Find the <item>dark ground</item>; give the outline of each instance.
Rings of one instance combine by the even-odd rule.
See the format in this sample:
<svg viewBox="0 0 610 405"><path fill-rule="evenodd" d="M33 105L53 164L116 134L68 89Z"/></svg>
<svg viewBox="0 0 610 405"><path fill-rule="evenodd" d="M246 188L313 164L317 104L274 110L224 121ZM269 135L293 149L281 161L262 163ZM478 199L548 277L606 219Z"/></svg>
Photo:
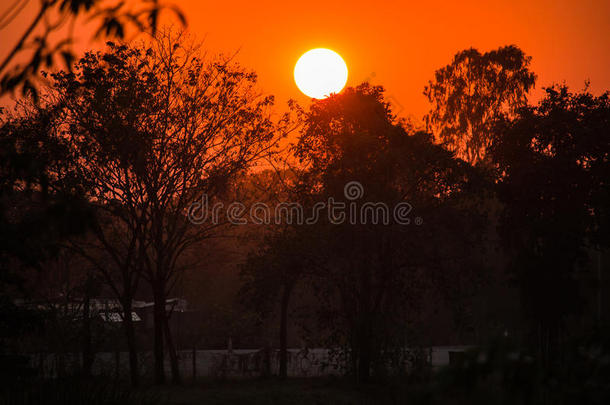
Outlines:
<svg viewBox="0 0 610 405"><path fill-rule="evenodd" d="M152 393L162 401L173 405L216 404L359 404L402 403L395 389L388 389L384 386L375 386L359 387L347 381L336 379L290 379L286 381L260 380L202 381L195 384L191 384L180 387L155 387L146 391Z"/></svg>

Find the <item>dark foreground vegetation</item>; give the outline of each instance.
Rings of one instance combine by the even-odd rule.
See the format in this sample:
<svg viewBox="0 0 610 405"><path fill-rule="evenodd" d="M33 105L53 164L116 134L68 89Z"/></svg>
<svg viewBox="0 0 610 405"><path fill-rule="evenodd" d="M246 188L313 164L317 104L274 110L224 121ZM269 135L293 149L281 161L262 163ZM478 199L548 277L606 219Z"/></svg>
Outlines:
<svg viewBox="0 0 610 405"><path fill-rule="evenodd" d="M276 378L232 379L200 379L181 386L146 386L135 389L114 380L74 378L20 381L2 390L0 403L9 405L71 404L184 405L207 404L365 404L507 404L605 404L610 396L608 381L610 377L610 347L594 336L587 341L578 342L579 350L565 354L567 367L550 372L536 363L535 358L506 343L498 343L488 348L469 352L456 364L444 368L435 373L416 374L393 377L364 384L355 384L353 380L344 377L324 378L296 378L283 381Z"/></svg>
<svg viewBox="0 0 610 405"><path fill-rule="evenodd" d="M364 83L303 107L291 102L287 114L277 114L273 97L259 94L256 75L229 57L207 55L199 43L178 29L157 30L153 19L153 37L139 44L112 43L73 62L66 54L68 70L40 73L44 80L34 89L40 61L13 77L3 71L3 90L24 89L14 109L2 111L0 122L0 326L1 404L375 403L454 404L602 404L610 403L610 316L608 208L610 204L610 95L552 85L537 103L527 99L537 80L528 56L514 45L482 53L472 48L457 53L451 63L436 72L424 91L432 106L423 123L396 117L382 87ZM241 348L257 349L256 369L242 375L204 374L214 367L196 368L198 349L220 349L232 354ZM291 378L289 348L329 350L322 370L338 370L339 377ZM467 345L473 349L451 354L450 364L438 368L425 353L440 345ZM116 358L114 372L100 372L102 354ZM181 365L187 352L192 353L192 375L186 375Z"/></svg>

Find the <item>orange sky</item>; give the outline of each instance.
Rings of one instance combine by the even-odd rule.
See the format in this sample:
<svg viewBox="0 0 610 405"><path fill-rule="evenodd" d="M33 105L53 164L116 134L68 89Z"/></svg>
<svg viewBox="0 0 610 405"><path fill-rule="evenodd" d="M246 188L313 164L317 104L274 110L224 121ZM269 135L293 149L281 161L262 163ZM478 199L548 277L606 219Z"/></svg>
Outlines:
<svg viewBox="0 0 610 405"><path fill-rule="evenodd" d="M261 87L266 93L276 94L280 106L293 97L306 106L308 100L297 88L292 77L294 65L300 55L311 48L326 47L334 50L343 56L349 68L348 85L355 85L365 80L384 85L390 99L401 111L400 115L421 118L429 106L421 91L436 69L448 63L457 51L472 46L484 51L508 44L516 44L533 57L532 68L539 76L537 88L556 82L564 82L577 89L582 88L585 79L590 79L594 93L610 88L610 0L500 1L431 1L427 2L385 1L268 1L217 1L177 0L187 17L190 30L200 37L205 36L209 50L229 52L241 49L237 60L259 73ZM6 52L7 42L21 30L24 25L17 22L11 26L0 43L0 55Z"/></svg>

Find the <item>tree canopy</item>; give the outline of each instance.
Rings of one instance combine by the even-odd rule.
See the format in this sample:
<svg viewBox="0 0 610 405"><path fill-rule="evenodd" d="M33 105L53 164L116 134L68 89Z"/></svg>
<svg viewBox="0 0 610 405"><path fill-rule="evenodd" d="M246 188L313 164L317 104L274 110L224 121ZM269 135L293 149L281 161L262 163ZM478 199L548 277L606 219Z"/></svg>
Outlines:
<svg viewBox="0 0 610 405"><path fill-rule="evenodd" d="M430 111L425 118L428 129L434 132L438 139L445 144L460 157L472 163L482 160L492 141L493 123L497 118L505 115L514 117L516 111L527 104L527 93L534 87L536 75L529 69L531 58L516 46L510 45L484 53L472 48L458 52L451 63L435 72L434 79L425 87L424 94L432 105Z"/></svg>

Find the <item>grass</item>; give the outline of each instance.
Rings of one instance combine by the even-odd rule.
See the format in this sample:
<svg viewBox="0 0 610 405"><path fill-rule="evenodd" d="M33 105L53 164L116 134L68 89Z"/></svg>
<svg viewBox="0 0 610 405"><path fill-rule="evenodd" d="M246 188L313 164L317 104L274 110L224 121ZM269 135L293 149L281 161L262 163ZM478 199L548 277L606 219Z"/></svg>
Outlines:
<svg viewBox="0 0 610 405"><path fill-rule="evenodd" d="M77 377L52 380L22 380L12 384L5 384L0 389L0 405L147 405L254 404L336 404L340 405L357 404L392 404L405 402L397 400L396 392L411 392L410 388L397 390L393 384L358 386L344 378L326 378L290 379L283 381L274 378L264 379L233 379L229 380L203 379L193 383L186 382L182 385L171 385L157 386L146 384L138 388L130 388L128 383L99 378L89 380Z"/></svg>
<svg viewBox="0 0 610 405"><path fill-rule="evenodd" d="M357 404L385 404L402 403L394 390L387 390L386 387L374 386L358 387L342 379L289 379L285 381L255 379L257 380L203 381L193 385L158 387L151 388L153 392L166 399L168 404L174 405L225 404L309 404L336 404L340 405Z"/></svg>
<svg viewBox="0 0 610 405"><path fill-rule="evenodd" d="M91 380L75 377L52 380L21 380L4 384L0 388L0 405L163 405L165 402L161 396L149 390L136 391L131 389L128 385L101 378Z"/></svg>

